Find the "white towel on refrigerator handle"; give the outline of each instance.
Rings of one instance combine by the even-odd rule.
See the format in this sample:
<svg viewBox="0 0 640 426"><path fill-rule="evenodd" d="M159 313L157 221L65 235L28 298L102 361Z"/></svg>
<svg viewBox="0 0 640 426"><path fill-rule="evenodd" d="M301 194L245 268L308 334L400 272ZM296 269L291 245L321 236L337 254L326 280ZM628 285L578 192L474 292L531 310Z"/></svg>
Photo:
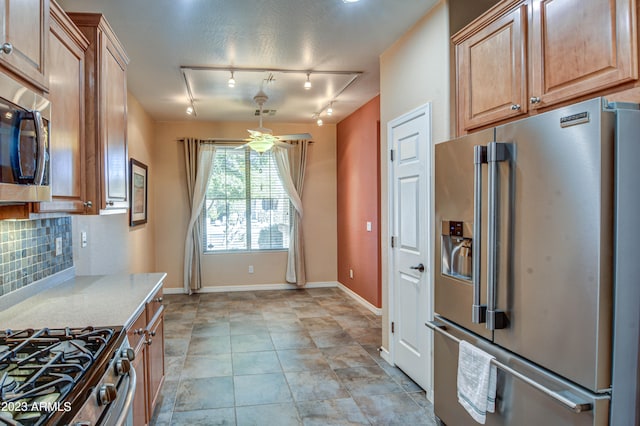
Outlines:
<svg viewBox="0 0 640 426"><path fill-rule="evenodd" d="M457 394L459 402L466 410L478 423L485 424L486 418L486 413L495 411L496 384L497 378L497 368L490 362L494 357L463 340L459 343L459 353L457 379Z"/></svg>

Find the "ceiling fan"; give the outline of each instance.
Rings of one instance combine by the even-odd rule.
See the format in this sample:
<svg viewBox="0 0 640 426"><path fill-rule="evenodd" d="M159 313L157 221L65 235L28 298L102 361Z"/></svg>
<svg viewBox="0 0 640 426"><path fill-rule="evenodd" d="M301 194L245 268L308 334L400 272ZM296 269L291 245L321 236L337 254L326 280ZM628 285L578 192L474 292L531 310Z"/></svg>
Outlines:
<svg viewBox="0 0 640 426"><path fill-rule="evenodd" d="M246 139L247 143L237 148L243 148L248 147L259 153L266 152L274 146L289 148L292 146L284 141L297 140L307 140L311 139L311 135L309 133L305 133L275 136L270 129L263 127L262 117L263 113L263 105L268 99L268 97L261 88L253 99L259 107L259 127L254 129L248 129L250 136Z"/></svg>

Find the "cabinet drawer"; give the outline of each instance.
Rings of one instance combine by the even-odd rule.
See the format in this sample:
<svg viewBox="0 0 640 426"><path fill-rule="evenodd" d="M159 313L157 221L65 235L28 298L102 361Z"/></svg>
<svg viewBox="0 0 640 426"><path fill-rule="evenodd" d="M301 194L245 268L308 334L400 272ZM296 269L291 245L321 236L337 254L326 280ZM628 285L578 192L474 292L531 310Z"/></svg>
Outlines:
<svg viewBox="0 0 640 426"><path fill-rule="evenodd" d="M146 321L145 325L150 324L152 320L162 305L163 295L163 289L162 287L146 302Z"/></svg>
<svg viewBox="0 0 640 426"><path fill-rule="evenodd" d="M146 316L143 311L128 330L127 335L130 345L137 353L141 344L145 339L145 331L147 324Z"/></svg>

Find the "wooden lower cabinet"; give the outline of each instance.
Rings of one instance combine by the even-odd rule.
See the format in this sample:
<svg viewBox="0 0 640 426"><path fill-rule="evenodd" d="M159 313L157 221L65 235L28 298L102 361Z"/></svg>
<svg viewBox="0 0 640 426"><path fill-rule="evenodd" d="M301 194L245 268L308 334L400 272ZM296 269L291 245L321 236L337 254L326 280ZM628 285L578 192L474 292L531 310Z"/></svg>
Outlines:
<svg viewBox="0 0 640 426"><path fill-rule="evenodd" d="M146 396L144 366L145 368L145 349L143 344L136 354L136 358L133 362L133 367L135 368L137 375L135 396L133 402L133 419L134 425L143 425L147 424L147 414L146 409L147 401Z"/></svg>
<svg viewBox="0 0 640 426"><path fill-rule="evenodd" d="M148 395L147 395L149 410L149 421L153 415L153 411L160 395L165 373L164 370L164 307L161 307L157 314L155 319L149 326L149 336L146 352L147 377L148 381L147 383Z"/></svg>
<svg viewBox="0 0 640 426"><path fill-rule="evenodd" d="M159 397L164 379L164 308L161 304L162 288L146 304L145 309L134 322L127 332L130 344L134 348L136 355L133 363L137 376L136 394L133 403L133 410L134 426L141 426L149 424Z"/></svg>

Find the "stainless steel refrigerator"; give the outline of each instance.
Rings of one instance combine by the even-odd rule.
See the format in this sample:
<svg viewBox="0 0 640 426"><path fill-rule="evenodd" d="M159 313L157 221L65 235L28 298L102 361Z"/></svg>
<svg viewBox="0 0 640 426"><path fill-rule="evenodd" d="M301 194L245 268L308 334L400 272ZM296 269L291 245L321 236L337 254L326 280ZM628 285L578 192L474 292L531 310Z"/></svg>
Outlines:
<svg viewBox="0 0 640 426"><path fill-rule="evenodd" d="M601 97L442 143L435 146L436 264L434 270L435 296L435 319L427 324L434 334L434 410L442 423L455 426L477 424L457 402L456 385L459 340L464 340L495 356L498 374L496 412L487 415L486 425L635 425L639 423L640 254L640 112L635 104L610 104Z"/></svg>

